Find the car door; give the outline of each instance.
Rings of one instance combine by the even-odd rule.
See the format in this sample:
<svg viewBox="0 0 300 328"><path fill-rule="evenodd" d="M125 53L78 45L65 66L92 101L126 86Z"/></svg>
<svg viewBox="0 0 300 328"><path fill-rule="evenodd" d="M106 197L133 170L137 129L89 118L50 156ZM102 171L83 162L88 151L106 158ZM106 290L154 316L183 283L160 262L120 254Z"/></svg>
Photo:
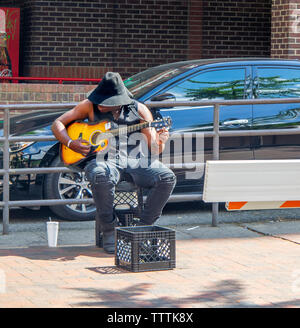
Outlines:
<svg viewBox="0 0 300 328"><path fill-rule="evenodd" d="M254 97L260 99L283 98L299 98L300 94L300 67L286 66L270 66L257 66L254 70ZM298 128L300 124L300 103L292 103L288 104L279 104L253 105L253 129L275 129ZM255 159L295 159L299 158L300 144L300 134L294 134L292 135L275 135L255 137L254 148L254 153Z"/></svg>
<svg viewBox="0 0 300 328"><path fill-rule="evenodd" d="M204 69L176 83L160 92L161 93L150 99L152 100L165 98L168 102L173 101L185 101L218 100L222 99L231 100L243 99L251 97L251 76L250 68L245 66L236 66L232 67L228 67ZM183 107L177 106L170 108L161 108L160 113L164 116L170 116L172 119L171 137L174 133L184 134L188 132L201 137L201 132L213 130L213 118L214 106L209 106ZM238 105L233 106L220 106L220 130L236 130L251 129L252 125L252 105ZM250 137L225 137L220 139L220 159L253 159L253 154L250 142ZM190 148L192 153L188 154L184 149L184 159L194 157L201 152L203 153L202 162L212 158L212 152L213 148L212 137L206 137L202 148L194 141L194 145ZM175 151L172 155L174 161L178 162L180 155ZM188 183L189 178L185 177L183 183Z"/></svg>

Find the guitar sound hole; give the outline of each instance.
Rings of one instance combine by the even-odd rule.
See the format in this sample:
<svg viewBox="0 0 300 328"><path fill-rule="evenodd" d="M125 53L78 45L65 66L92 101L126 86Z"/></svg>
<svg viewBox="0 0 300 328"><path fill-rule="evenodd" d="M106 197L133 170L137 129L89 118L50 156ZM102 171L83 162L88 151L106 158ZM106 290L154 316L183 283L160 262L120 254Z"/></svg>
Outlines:
<svg viewBox="0 0 300 328"><path fill-rule="evenodd" d="M96 145L97 143L98 140L99 142L99 137L101 133L97 132L95 132L91 137L91 141L89 142L93 145Z"/></svg>

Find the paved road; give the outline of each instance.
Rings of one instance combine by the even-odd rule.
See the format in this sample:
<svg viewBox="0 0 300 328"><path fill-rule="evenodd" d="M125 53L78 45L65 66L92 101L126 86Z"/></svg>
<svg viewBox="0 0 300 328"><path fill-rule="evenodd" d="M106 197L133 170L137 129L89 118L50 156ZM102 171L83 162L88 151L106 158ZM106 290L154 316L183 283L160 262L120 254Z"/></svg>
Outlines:
<svg viewBox="0 0 300 328"><path fill-rule="evenodd" d="M51 215L52 219L60 222L60 229L59 240L59 244L64 245L74 245L79 243L86 244L94 244L94 221L84 221L78 222L62 220L58 220L49 209L43 207L39 210L33 210L20 208L11 210L10 219L9 234L1 237L2 228L2 224L0 230L0 247L8 246L21 247L25 245L33 246L38 245L47 245L45 229L45 223ZM170 226L180 229L185 227L202 231L203 227L211 227L212 219L211 210L211 206L201 203L190 203L168 204L163 211L163 215L156 223L157 225ZM300 223L300 209L286 210L269 210L253 211L227 212L221 204L218 223L220 227L223 224L232 224L236 226L243 226L243 224L260 224L267 223L269 227L276 223L293 222ZM76 235L75 231L80 231L80 234ZM1 218L2 214L0 210Z"/></svg>
<svg viewBox="0 0 300 328"><path fill-rule="evenodd" d="M212 220L211 210L211 206L202 202L188 202L184 203L175 203L167 204L163 212L163 217L156 223L163 224L211 224ZM300 219L300 209L268 210L246 211L227 212L223 204L220 204L220 209L218 221L220 223L234 223L257 222L289 220ZM41 207L41 210L17 209L12 209L10 213L10 222L29 222L48 219L49 216L55 218L52 212L45 207ZM2 213L0 210L0 221L2 217Z"/></svg>

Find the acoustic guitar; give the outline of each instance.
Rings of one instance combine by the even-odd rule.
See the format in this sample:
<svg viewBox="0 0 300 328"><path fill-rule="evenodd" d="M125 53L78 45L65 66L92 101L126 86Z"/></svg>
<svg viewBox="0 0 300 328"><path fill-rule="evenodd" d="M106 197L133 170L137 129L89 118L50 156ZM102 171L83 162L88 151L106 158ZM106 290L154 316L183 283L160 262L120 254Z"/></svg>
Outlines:
<svg viewBox="0 0 300 328"><path fill-rule="evenodd" d="M171 120L170 116L165 118L161 119L150 122L145 122L128 126L123 127L116 129L111 129L111 122L107 120L99 122L90 122L76 121L70 124L67 128L67 132L70 138L74 140L80 138L86 140L91 146L89 154L85 156L72 150L65 145L61 144L60 150L60 154L61 158L65 165L79 164L83 161L99 152L105 151L109 145L109 139L113 137L126 134L140 130L144 128L151 127L159 129L163 127L169 127L171 124Z"/></svg>

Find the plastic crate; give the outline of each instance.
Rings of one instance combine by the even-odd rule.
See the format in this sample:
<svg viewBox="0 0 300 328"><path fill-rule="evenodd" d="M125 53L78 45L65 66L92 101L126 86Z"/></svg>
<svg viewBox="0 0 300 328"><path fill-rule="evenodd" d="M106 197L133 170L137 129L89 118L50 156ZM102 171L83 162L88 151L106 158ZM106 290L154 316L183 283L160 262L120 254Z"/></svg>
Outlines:
<svg viewBox="0 0 300 328"><path fill-rule="evenodd" d="M174 230L158 226L137 226L133 227L119 227L115 229L116 234L115 255L115 265L133 272L160 270L166 270L175 268L175 232Z"/></svg>

